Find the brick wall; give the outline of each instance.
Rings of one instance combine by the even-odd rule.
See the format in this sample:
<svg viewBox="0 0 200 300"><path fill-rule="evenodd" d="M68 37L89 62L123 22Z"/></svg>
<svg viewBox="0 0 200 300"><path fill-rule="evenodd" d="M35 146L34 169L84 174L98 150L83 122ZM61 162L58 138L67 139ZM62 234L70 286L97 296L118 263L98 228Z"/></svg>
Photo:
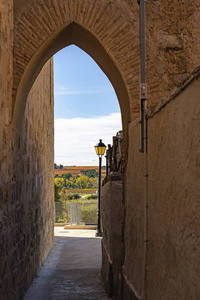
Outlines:
<svg viewBox="0 0 200 300"><path fill-rule="evenodd" d="M54 47L64 45L55 42L62 30L72 23L77 23L81 31L73 36L90 54L94 56L111 81L117 92L122 111L123 126L128 128L128 123L139 115L139 8L136 1L126 0L50 0L23 0L15 4L13 17L13 0L0 2L0 173L0 297L4 300L21 298L53 243L52 229L53 215L52 200L53 190L53 129L52 62L46 65L30 92L30 89L40 70L55 51ZM149 121L152 141L150 145L151 160L150 215L152 219L150 230L152 240L149 251L149 257L153 263L148 265L149 295L156 300L156 286L162 286L161 297L163 292L173 298L172 291L177 298L199 298L199 287L194 278L198 278L198 252L196 235L197 197L198 187L196 183L198 176L198 138L197 134L199 126L197 115L198 102L192 103L199 98L190 93L184 98L178 97L176 102L172 102L158 114ZM153 110L153 106L184 82L199 65L200 32L199 1L166 0L160 1L148 0L146 4L147 83L148 87L148 105ZM142 250L143 212L141 205L143 197L143 184L141 179L143 158L139 152L139 126L137 120L129 126L129 155L125 180L126 192L125 257L124 278L135 287L136 291L140 294L142 288L141 283ZM170 189L170 180L166 181L162 172L158 172L156 150L160 161L159 169L163 171L161 162L165 162L166 175L173 175L172 179L187 173L193 178L187 194L183 183L188 184L189 179L184 177L182 183L177 185L177 190ZM167 184L163 190L170 191L169 199L165 199L160 189L157 194L156 175L161 184ZM186 170L177 156L179 148L175 139L176 135L182 146L181 161L191 162ZM179 217L175 220L166 219L166 214L173 217L171 206ZM172 153L177 158L170 174L167 168L170 163L173 167ZM176 124L177 106L182 108L182 113ZM177 268L166 268L166 262L174 262ZM183 261L189 261L191 265L195 265L194 269L184 265ZM172 284L178 274L178 288ZM87 32L86 39L81 40L82 32ZM107 71L105 64L105 57L110 64ZM169 221L173 224L168 228L163 225ZM163 224L161 235L156 228ZM166 150L163 145L167 146L170 154L166 157ZM174 236L174 227L177 228L177 236L180 240ZM182 132L184 120L188 127ZM16 110L17 122L12 123ZM175 136L173 125L177 127ZM191 149L187 148L187 143L191 144ZM168 249L169 255L162 249ZM23 98L23 106L19 105ZM164 134L160 135L160 127ZM167 139L162 142L163 135ZM160 205L160 199L165 201ZM165 223L161 224L160 217ZM37 69L31 68L35 64ZM175 206L173 200L178 202Z"/></svg>
<svg viewBox="0 0 200 300"><path fill-rule="evenodd" d="M13 92L15 96L17 89L21 77L29 62L39 50L41 46L62 29L73 22L77 23L91 33L102 45L107 53L115 64L122 77L128 93L131 119L135 119L139 114L139 7L136 1L85 0L39 1L29 0L24 7L22 4L16 11L14 25L15 23L14 46L14 81ZM161 2L159 1L150 0L146 2L146 30L148 102L149 107L156 104L164 96L165 96L176 86L186 79L189 74L200 64L199 53L200 42L199 25L199 4L198 0L185 1L184 3L180 0L171 1L167 0ZM119 97L119 101L122 107L125 99ZM117 84L114 78L112 84L116 87ZM129 122L129 116L125 117Z"/></svg>

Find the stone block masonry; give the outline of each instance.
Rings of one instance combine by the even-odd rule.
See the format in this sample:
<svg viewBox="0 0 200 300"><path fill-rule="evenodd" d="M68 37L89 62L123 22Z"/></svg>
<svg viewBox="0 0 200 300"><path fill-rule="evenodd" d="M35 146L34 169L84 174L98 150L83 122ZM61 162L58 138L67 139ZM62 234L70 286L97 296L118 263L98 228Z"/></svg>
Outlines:
<svg viewBox="0 0 200 300"><path fill-rule="evenodd" d="M28 91L45 62L57 51L71 44L75 44L92 56L110 80L117 94L121 110L124 135L124 151L127 155L128 139L128 124L139 116L140 107L139 82L139 6L137 1L114 0L100 0L96 1L90 0L43 0L39 1L33 0L23 0L15 4L14 16L13 83L12 87L13 99L14 120L17 125L20 121L20 116L25 106ZM185 1L183 5L181 0L171 1L167 0L161 1L146 1L146 77L148 89L148 108L156 105L159 101L184 80L188 77L191 72L200 64L200 59L198 54L200 50L199 13L199 5L198 0Z"/></svg>
<svg viewBox="0 0 200 300"><path fill-rule="evenodd" d="M12 72L13 32L12 1L3 1L0 5L1 14L0 23L0 142L0 300L11 300L21 299L26 291L53 244L53 154L53 76L52 61L48 62L39 76L29 94L24 116L22 114L23 122L21 132L17 133L13 127L12 122L13 107L12 94Z"/></svg>
<svg viewBox="0 0 200 300"><path fill-rule="evenodd" d="M146 272L146 294L148 299L171 299L200 299L200 286L199 282L200 262L199 224L200 212L199 202L200 188L199 182L200 174L200 136L199 132L200 124L200 111L199 98L200 82L199 73L181 90L163 104L158 107L148 120L148 233L147 259ZM125 248L125 258L123 270L127 295L134 295L140 299L143 289L143 260L144 256L143 249L144 241L143 237L144 223L144 181L143 156L138 150L140 144L133 141L139 141L139 124L133 121L130 125L130 135L135 138L130 140L130 149L127 169L125 175L125 213L126 211L124 238ZM126 295L125 300L136 299Z"/></svg>
<svg viewBox="0 0 200 300"><path fill-rule="evenodd" d="M4 183L1 176L1 208L0 223L1 227L0 232L1 248L1 270L0 274L1 288L3 300L12 299L20 299L33 280L53 244L53 217L54 197L53 174L53 165L54 161L53 154L53 104L52 89L50 82L53 84L52 79L52 60L45 65L42 71L31 90L29 95L25 112L22 130L17 139L12 142L14 151L10 153L12 159L9 171L11 178L9 183L9 177L4 176ZM1 174L5 172L5 166L10 166L2 164Z"/></svg>
<svg viewBox="0 0 200 300"><path fill-rule="evenodd" d="M101 202L102 202L101 210L103 230L102 251L102 276L105 287L107 292L110 297L114 297L114 299L122 299L122 266L124 262L124 249L123 234L124 218L125 210L124 212L123 193L123 183L121 174L117 172L113 172L113 173L106 177L106 181L102 188Z"/></svg>
<svg viewBox="0 0 200 300"><path fill-rule="evenodd" d="M123 277L125 290L124 295L126 300L133 298L134 293L140 296L142 291L143 229L143 157L139 150L139 67L139 7L136 0L1 0L0 5L0 300L20 300L53 243L53 74L52 61L47 62L55 52L71 44L75 44L92 56L109 78L115 89L121 109L123 126L124 177L123 199L125 218L120 238L125 246L119 266L124 260ZM199 273L198 221L199 179L199 82L198 75L176 99L157 108L157 103L182 85L200 65L200 7L199 0L165 0L161 1L150 0L146 2L146 69L148 92L148 107L157 113L148 121L149 139L149 151L148 156L150 169L149 178L149 238L147 264L147 287L148 299L200 299L198 279ZM109 268L109 260L105 260L105 265ZM117 282L115 275L112 279Z"/></svg>
<svg viewBox="0 0 200 300"><path fill-rule="evenodd" d="M120 300L128 300L145 299L155 300L192 299L196 300L200 298L200 285L199 281L200 265L199 221L200 217L200 205L199 201L200 189L199 181L200 177L200 107L199 103L200 71L198 70L188 82L167 99L161 102L153 112L149 112L148 125L148 189L144 191L144 155L139 152L140 128L138 121L133 121L129 127L130 138L128 164L125 173L120 175L123 181L119 181L119 174L112 173L104 179L104 184L102 188L101 204L102 210L102 221L104 232L102 243L102 275L105 287L109 295ZM144 208L146 208L144 200L145 192L148 198L147 223L146 232L148 237L144 242ZM145 241L147 244L146 253L144 247ZM188 99L191 105L188 106ZM144 257L146 262L144 266Z"/></svg>
<svg viewBox="0 0 200 300"><path fill-rule="evenodd" d="M97 1L89 0L59 1L55 0L47 1L25 0L15 5L14 28L14 76L13 93L16 95L19 83L25 69L43 44L65 27L74 22L87 30L99 41L116 65L121 75L126 86L129 98L130 112L130 117L132 120L139 116L139 7L137 1L129 1L121 0L115 1L105 0ZM200 64L200 59L198 54L200 50L200 39L199 0L184 1L184 4L181 0L169 1L170 0L158 1L150 0L146 2L146 31L148 103L149 107L158 103L161 98L178 85L193 71L196 66ZM123 100L119 98L120 105L123 106ZM112 82L114 87L118 83Z"/></svg>

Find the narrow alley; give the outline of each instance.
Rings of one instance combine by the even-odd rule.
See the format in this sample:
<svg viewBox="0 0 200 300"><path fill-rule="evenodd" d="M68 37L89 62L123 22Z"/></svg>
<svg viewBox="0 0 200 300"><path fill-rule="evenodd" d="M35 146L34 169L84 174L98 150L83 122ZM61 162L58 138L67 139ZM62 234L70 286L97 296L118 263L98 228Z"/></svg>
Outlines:
<svg viewBox="0 0 200 300"><path fill-rule="evenodd" d="M108 299L101 282L100 271L101 273L101 238L95 238L95 230L67 230L62 227L55 227L55 241L54 246L43 265L38 275L34 280L32 285L26 294L23 300L91 300L95 299L102 300Z"/></svg>

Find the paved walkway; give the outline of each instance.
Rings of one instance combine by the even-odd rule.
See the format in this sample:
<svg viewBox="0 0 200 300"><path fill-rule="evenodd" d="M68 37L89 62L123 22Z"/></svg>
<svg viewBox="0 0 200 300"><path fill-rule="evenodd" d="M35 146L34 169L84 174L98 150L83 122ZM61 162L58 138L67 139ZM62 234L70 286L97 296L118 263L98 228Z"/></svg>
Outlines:
<svg viewBox="0 0 200 300"><path fill-rule="evenodd" d="M109 299L106 294L101 284L100 274L101 262L101 238L95 238L95 230L72 230L64 229L61 227L55 227L55 244L39 273L38 277L34 281L24 298L24 300L96 300L94 299L105 300Z"/></svg>

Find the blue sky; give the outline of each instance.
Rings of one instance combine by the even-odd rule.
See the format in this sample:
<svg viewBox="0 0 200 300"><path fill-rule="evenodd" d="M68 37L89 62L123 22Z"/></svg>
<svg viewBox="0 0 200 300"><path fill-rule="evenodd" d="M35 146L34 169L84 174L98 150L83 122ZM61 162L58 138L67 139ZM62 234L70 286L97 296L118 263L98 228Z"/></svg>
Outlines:
<svg viewBox="0 0 200 300"><path fill-rule="evenodd" d="M100 137L107 146L108 143L112 144L112 137L117 131L121 130L121 115L117 97L111 83L92 58L79 48L72 45L58 52L54 57L54 89L55 107L54 111L55 123L55 161L57 164L70 165L98 165L98 158L95 153L94 146L98 141ZM105 164L105 160L102 162Z"/></svg>

